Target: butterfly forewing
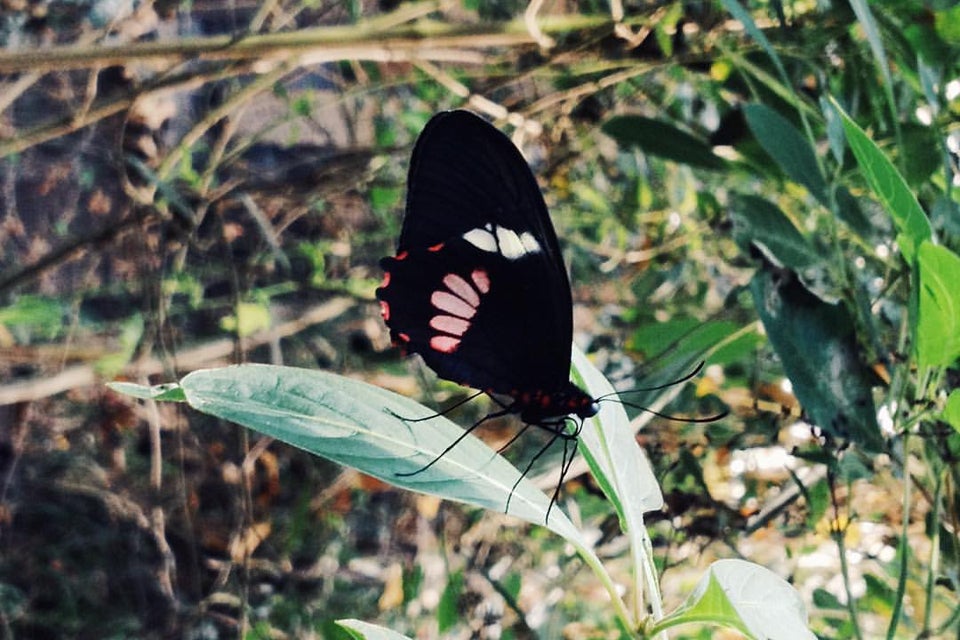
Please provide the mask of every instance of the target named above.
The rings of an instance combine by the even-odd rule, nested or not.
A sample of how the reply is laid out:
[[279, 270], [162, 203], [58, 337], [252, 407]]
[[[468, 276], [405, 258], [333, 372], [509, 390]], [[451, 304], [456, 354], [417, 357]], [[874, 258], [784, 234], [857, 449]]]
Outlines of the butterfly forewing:
[[438, 114], [427, 124], [414, 149], [408, 180], [407, 208], [396, 257], [383, 260], [387, 278], [378, 293], [393, 339], [410, 352], [419, 353], [438, 376], [478, 388], [520, 398], [524, 391], [550, 393], [567, 388], [572, 330], [572, 311], [569, 284], [555, 235], [539, 188], [523, 157], [509, 139], [482, 119], [464, 110]]

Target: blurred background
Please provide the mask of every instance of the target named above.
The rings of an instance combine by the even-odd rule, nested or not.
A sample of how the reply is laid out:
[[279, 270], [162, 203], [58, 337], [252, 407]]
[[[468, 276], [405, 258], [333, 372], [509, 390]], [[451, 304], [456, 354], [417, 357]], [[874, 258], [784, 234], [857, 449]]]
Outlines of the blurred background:
[[[930, 384], [910, 368], [903, 326], [911, 295], [899, 263], [893, 225], [867, 191], [822, 104], [830, 92], [895, 161], [949, 246], [960, 228], [956, 205], [959, 13], [945, 3], [913, 1], [788, 3], [544, 1], [538, 11], [519, 0], [416, 2], [381, 0], [164, 1], [2, 0], [0, 15], [0, 638], [342, 638], [336, 618], [362, 618], [416, 638], [619, 638], [605, 594], [570, 548], [549, 532], [501, 515], [414, 495], [173, 403], [142, 403], [107, 390], [105, 381], [170, 382], [195, 369], [252, 361], [324, 369], [363, 379], [442, 408], [469, 394], [392, 349], [375, 300], [379, 257], [393, 254], [402, 218], [407, 161], [419, 129], [439, 109], [468, 108], [491, 120], [521, 147], [543, 189], [571, 273], [576, 341], [621, 389], [664, 383], [707, 361], [703, 375], [673, 390], [666, 420], [638, 412], [638, 439], [655, 465], [668, 506], [648, 519], [666, 602], [676, 607], [712, 560], [737, 556], [765, 565], [798, 587], [820, 637], [956, 637], [960, 622], [955, 471], [958, 433], [929, 413], [940, 393], [956, 386], [956, 369]], [[893, 440], [878, 456], [843, 455], [850, 433], [818, 429], [807, 420], [784, 374], [784, 362], [815, 355], [818, 333], [793, 354], [775, 353], [758, 318], [754, 274], [799, 266], [802, 295], [849, 309], [855, 371], [822, 372], [831, 380], [855, 376], [866, 390], [852, 420]], [[748, 127], [744, 105], [760, 104], [806, 135], [825, 171], [831, 204], [773, 161], [767, 147], [781, 132]], [[613, 510], [586, 474], [568, 478], [560, 504], [593, 538], [614, 575], [630, 566]], [[806, 261], [776, 261], [776, 244], [796, 234], [810, 244]], [[507, 442], [518, 424], [506, 418], [485, 426], [482, 436], [495, 447]], [[451, 417], [467, 426], [490, 410], [480, 398]], [[520, 465], [543, 443], [534, 433], [508, 452]], [[767, 205], [793, 225], [783, 231], [763, 216]], [[560, 451], [538, 463], [533, 475], [548, 474]], [[726, 419], [704, 424], [681, 421], [726, 412]], [[716, 638], [712, 629], [689, 628], [687, 638]]]

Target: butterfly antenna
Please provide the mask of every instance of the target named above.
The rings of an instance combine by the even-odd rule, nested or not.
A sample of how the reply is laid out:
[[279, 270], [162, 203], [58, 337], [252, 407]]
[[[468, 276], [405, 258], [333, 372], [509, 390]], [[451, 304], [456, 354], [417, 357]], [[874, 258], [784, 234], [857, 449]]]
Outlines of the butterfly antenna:
[[509, 408], [496, 412], [490, 413], [466, 429], [449, 445], [444, 450], [428, 463], [424, 466], [412, 472], [397, 473], [393, 474], [400, 477], [410, 477], [421, 473], [430, 468], [460, 443], [478, 427], [487, 420], [499, 417], [506, 415], [510, 412]]
[[644, 406], [622, 400], [620, 397], [623, 393], [628, 393], [644, 391], [655, 391], [671, 387], [689, 381], [701, 372], [705, 365], [705, 361], [700, 361], [692, 371], [681, 378], [665, 384], [647, 388], [638, 388], [632, 389], [622, 392], [615, 392], [603, 395], [594, 400], [598, 402], [607, 400], [612, 396], [617, 396], [617, 401], [623, 405], [643, 411], [664, 419], [680, 422], [693, 423], [708, 423], [718, 421], [729, 415], [729, 411], [724, 411], [721, 413], [705, 418], [688, 418], [664, 414]]
[[594, 401], [600, 401], [613, 396], [618, 396], [624, 393], [629, 393], [660, 390], [674, 386], [689, 381], [701, 372], [705, 365], [705, 361], [700, 361], [692, 371], [681, 378], [658, 386], [644, 388], [640, 387], [631, 389], [621, 392], [614, 392], [600, 396]]
[[661, 413], [639, 404], [620, 401], [624, 406], [628, 406], [651, 414], [658, 417], [672, 421], [690, 423], [708, 423], [720, 420], [728, 416], [730, 412], [728, 410], [712, 416], [704, 418], [693, 418], [677, 416]]

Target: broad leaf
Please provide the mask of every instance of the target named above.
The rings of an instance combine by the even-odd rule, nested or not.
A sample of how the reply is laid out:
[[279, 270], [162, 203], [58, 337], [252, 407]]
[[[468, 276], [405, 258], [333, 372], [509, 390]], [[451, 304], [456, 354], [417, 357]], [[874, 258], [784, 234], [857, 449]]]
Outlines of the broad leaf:
[[738, 629], [750, 637], [765, 640], [809, 640], [817, 637], [809, 630], [805, 608], [799, 593], [787, 582], [764, 567], [743, 560], [729, 559], [715, 562], [701, 579], [694, 591], [679, 609], [659, 622], [649, 635], [653, 637], [659, 630], [685, 623], [711, 623]]
[[920, 288], [916, 337], [918, 364], [922, 366], [951, 366], [960, 356], [960, 257], [944, 247], [925, 242], [920, 247], [918, 258]]
[[905, 259], [911, 264], [922, 241], [932, 239], [932, 229], [925, 213], [903, 177], [878, 147], [866, 134], [842, 109], [834, 99], [830, 97], [830, 103], [840, 116], [848, 143], [867, 182], [871, 189], [877, 196], [893, 220], [899, 232], [899, 239]]
[[603, 132], [615, 139], [620, 146], [625, 147], [635, 146], [645, 153], [703, 169], [720, 170], [727, 165], [721, 158], [715, 155], [707, 143], [667, 122], [636, 115], [625, 115], [615, 117], [607, 121], [602, 127]]
[[[520, 479], [520, 472], [475, 437], [467, 436], [426, 470], [418, 473], [465, 433], [463, 429], [440, 415], [418, 424], [401, 419], [430, 417], [430, 410], [405, 397], [359, 381], [321, 371], [265, 365], [249, 364], [189, 373], [180, 383], [188, 402], [194, 409], [243, 425], [307, 451], [361, 471], [396, 486], [503, 512], [510, 497], [510, 514], [536, 524], [544, 524], [550, 499], [532, 484], [521, 480], [514, 492], [511, 487]], [[579, 533], [559, 510], [553, 509], [547, 526], [566, 538], [579, 539]], [[419, 472], [408, 476], [398, 474]]]
[[[586, 460], [596, 481], [615, 508], [620, 519], [621, 529], [629, 538], [636, 581], [635, 587], [637, 602], [636, 610], [643, 610], [641, 596], [645, 588], [640, 578], [655, 575], [653, 561], [648, 552], [649, 545], [643, 517], [644, 513], [660, 509], [663, 505], [663, 497], [653, 469], [636, 440], [635, 434], [622, 404], [618, 402], [613, 387], [577, 347], [573, 347], [572, 359], [574, 377], [594, 398], [601, 398], [600, 413], [584, 422], [580, 435], [580, 451]], [[656, 611], [660, 608], [658, 585], [652, 580], [645, 586]]]
[[859, 359], [853, 318], [841, 304], [828, 304], [812, 294], [803, 286], [793, 272], [781, 270], [766, 265], [754, 275], [751, 288], [757, 310], [772, 345], [779, 357], [796, 395], [815, 424], [831, 435], [851, 439], [869, 451], [878, 451], [882, 445], [871, 390], [871, 373]]
[[751, 104], [744, 107], [744, 112], [748, 125], [761, 146], [791, 179], [807, 188], [813, 196], [825, 206], [830, 206], [826, 185], [814, 151], [807, 139], [795, 128], [791, 122], [772, 109], [762, 104]]

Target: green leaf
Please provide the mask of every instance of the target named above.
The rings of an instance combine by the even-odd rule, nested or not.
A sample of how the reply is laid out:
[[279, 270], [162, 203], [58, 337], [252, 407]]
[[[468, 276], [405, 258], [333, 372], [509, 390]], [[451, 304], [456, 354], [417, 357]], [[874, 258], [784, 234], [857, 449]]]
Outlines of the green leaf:
[[335, 621], [339, 626], [347, 631], [351, 637], [357, 640], [410, 640], [410, 638], [386, 628], [375, 625], [355, 619], [342, 619]]
[[960, 389], [954, 389], [948, 397], [941, 415], [942, 419], [952, 426], [956, 431], [960, 432]]
[[581, 452], [588, 460], [592, 473], [618, 511], [625, 531], [642, 528], [642, 513], [661, 509], [664, 500], [652, 469], [637, 441], [622, 403], [616, 401], [617, 397], [614, 388], [578, 348], [574, 347], [572, 354], [574, 378], [592, 397], [611, 399], [600, 403], [600, 412], [594, 417], [585, 421], [579, 438], [583, 446]]
[[8, 306], [0, 308], [0, 324], [10, 327], [28, 327], [39, 331], [43, 337], [54, 338], [64, 327], [64, 312], [62, 303], [54, 299], [33, 295], [24, 295], [18, 297], [13, 303]]
[[766, 568], [743, 560], [729, 559], [715, 562], [680, 608], [659, 621], [647, 636], [654, 637], [662, 630], [681, 624], [692, 623], [708, 623], [736, 629], [753, 638], [768, 640], [809, 640], [817, 637], [809, 630], [805, 607], [799, 593], [787, 582]]
[[460, 599], [463, 594], [464, 578], [462, 571], [455, 571], [449, 575], [447, 583], [441, 595], [437, 609], [438, 631], [442, 634], [457, 625], [461, 621]]
[[878, 451], [882, 445], [871, 388], [872, 374], [860, 360], [853, 319], [843, 305], [826, 303], [803, 287], [794, 273], [765, 265], [753, 278], [751, 289], [756, 307], [771, 344], [779, 356], [785, 372], [792, 383], [794, 392], [815, 424], [831, 435], [851, 439], [868, 451]]
[[796, 270], [801, 270], [822, 262], [822, 256], [800, 232], [780, 208], [759, 196], [734, 194], [730, 211], [734, 226], [734, 237], [746, 254], [751, 245], [759, 249], [766, 259], [778, 267], [786, 267]]
[[751, 14], [736, 0], [721, 0], [722, 6], [737, 20], [743, 25], [749, 36], [755, 40], [764, 50], [770, 58], [777, 70], [781, 80], [784, 86], [790, 87], [789, 79], [776, 50], [767, 38], [762, 30], [756, 25]]
[[944, 247], [925, 242], [920, 247], [918, 256], [919, 278], [920, 285], [916, 339], [918, 363], [921, 367], [932, 366], [951, 366], [960, 356], [960, 257]]
[[[251, 364], [192, 372], [180, 381], [189, 404], [195, 409], [240, 424], [307, 451], [361, 471], [396, 486], [503, 512], [510, 497], [510, 514], [536, 524], [544, 524], [550, 499], [531, 483], [520, 479], [520, 472], [483, 443], [441, 415], [422, 423], [405, 422], [400, 416], [413, 419], [431, 416], [430, 410], [405, 397], [365, 383], [321, 371]], [[573, 542], [583, 544], [580, 535], [559, 509], [552, 509], [547, 527]]]
[[830, 103], [840, 116], [848, 143], [867, 182], [871, 189], [877, 196], [893, 220], [900, 234], [899, 239], [904, 257], [909, 263], [913, 262], [917, 249], [922, 242], [932, 238], [932, 229], [925, 213], [903, 177], [878, 147], [866, 134], [842, 109], [831, 96]]
[[168, 383], [152, 386], [148, 386], [126, 382], [110, 382], [106, 386], [119, 393], [140, 399], [149, 400], [165, 401], [186, 402], [186, 397], [182, 389], [178, 383]]
[[270, 311], [266, 304], [251, 302], [242, 302], [236, 305], [235, 313], [221, 319], [220, 327], [226, 331], [234, 332], [241, 337], [247, 337], [261, 330], [269, 329], [271, 322]]
[[671, 123], [636, 115], [625, 115], [612, 118], [602, 125], [602, 131], [616, 140], [621, 147], [637, 147], [645, 153], [695, 167], [712, 170], [723, 170], [726, 166], [725, 161], [715, 155], [709, 145], [702, 140], [678, 128]]
[[805, 137], [795, 128], [791, 122], [772, 109], [762, 104], [752, 104], [744, 106], [744, 113], [749, 127], [763, 148], [792, 180], [805, 186], [815, 198], [825, 206], [830, 206], [826, 185], [814, 151]]
[[947, 42], [955, 45], [960, 44], [960, 5], [955, 5], [946, 10], [935, 11], [935, 28], [939, 35]]
[[913, 123], [906, 123], [901, 126], [901, 136], [902, 146], [900, 150], [903, 160], [902, 164], [906, 173], [905, 177], [909, 184], [916, 186], [922, 185], [931, 178], [932, 174], [940, 169], [942, 161], [942, 151], [941, 142], [935, 128]]

